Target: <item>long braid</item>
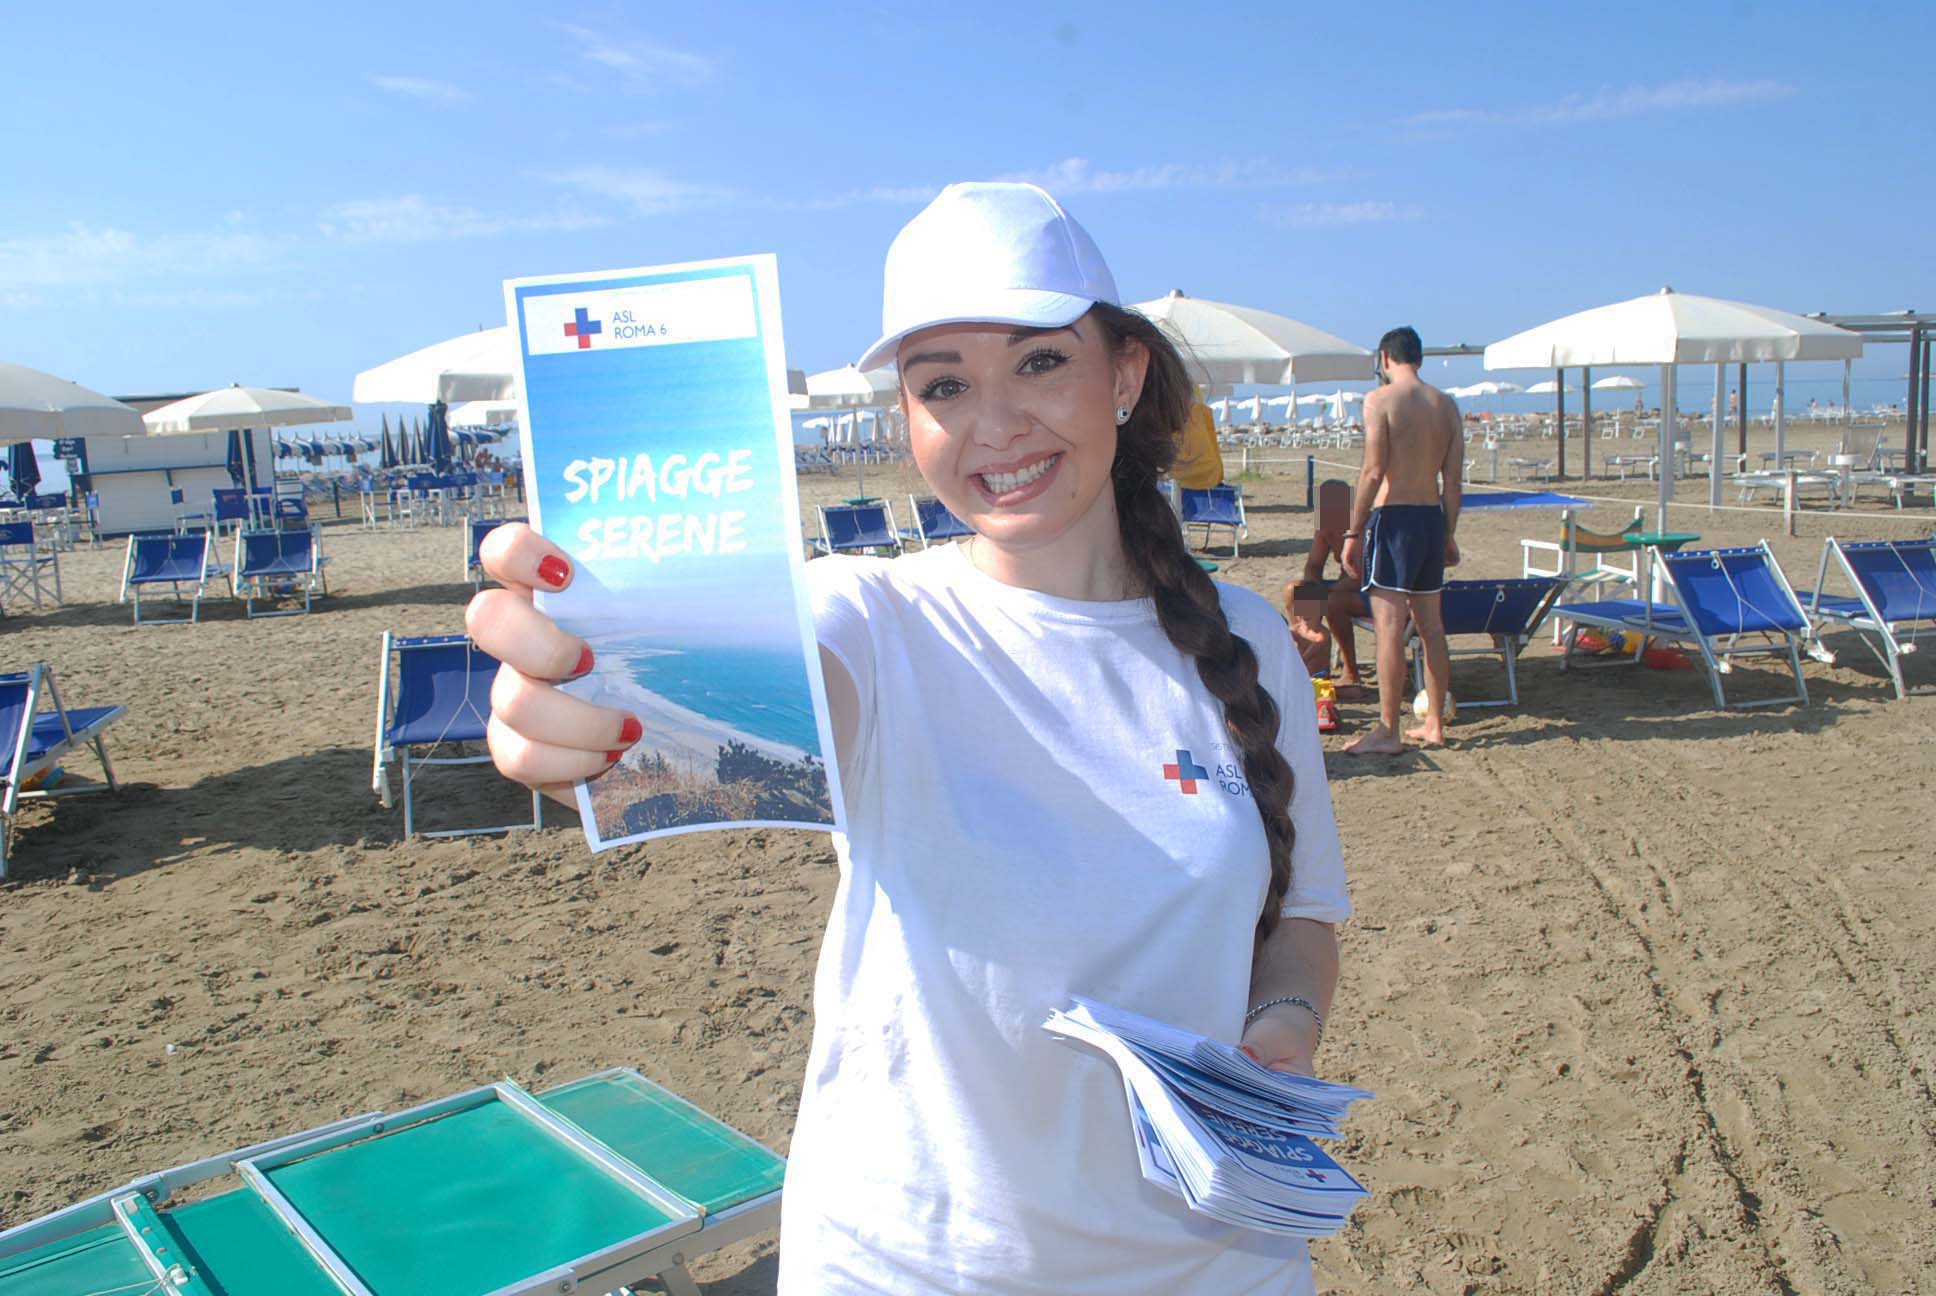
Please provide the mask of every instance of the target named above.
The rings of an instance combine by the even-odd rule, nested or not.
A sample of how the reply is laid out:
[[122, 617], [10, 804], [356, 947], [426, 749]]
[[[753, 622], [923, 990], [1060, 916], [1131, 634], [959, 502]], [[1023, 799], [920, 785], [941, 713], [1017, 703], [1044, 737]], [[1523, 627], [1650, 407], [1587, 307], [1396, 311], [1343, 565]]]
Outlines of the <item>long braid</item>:
[[1195, 659], [1200, 679], [1223, 708], [1225, 727], [1241, 756], [1242, 768], [1263, 822], [1269, 852], [1270, 880], [1255, 934], [1260, 945], [1272, 932], [1291, 881], [1291, 860], [1295, 829], [1289, 811], [1293, 788], [1292, 770], [1277, 746], [1280, 708], [1260, 681], [1257, 655], [1248, 641], [1231, 631], [1213, 582], [1190, 553], [1177, 517], [1158, 488], [1158, 480], [1174, 461], [1193, 395], [1186, 368], [1169, 338], [1142, 316], [1100, 304], [1092, 309], [1117, 349], [1129, 341], [1139, 342], [1151, 353], [1142, 393], [1127, 423], [1121, 427], [1112, 475], [1123, 548], [1135, 580], [1153, 600], [1161, 627], [1172, 644]]

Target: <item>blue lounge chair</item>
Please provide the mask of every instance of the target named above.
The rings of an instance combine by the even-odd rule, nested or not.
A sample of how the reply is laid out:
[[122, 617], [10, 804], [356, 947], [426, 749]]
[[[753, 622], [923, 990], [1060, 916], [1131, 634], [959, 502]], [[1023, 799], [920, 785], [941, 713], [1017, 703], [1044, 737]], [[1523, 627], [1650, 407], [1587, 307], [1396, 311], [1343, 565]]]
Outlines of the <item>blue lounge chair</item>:
[[[434, 753], [445, 744], [484, 743], [491, 706], [490, 691], [499, 663], [461, 635], [406, 638], [383, 634], [376, 739], [372, 786], [386, 808], [393, 805], [388, 766], [393, 758], [401, 764], [405, 836], [415, 835], [413, 772], [425, 766], [488, 764], [490, 754], [439, 756]], [[424, 833], [425, 837], [447, 837], [542, 827], [541, 794], [531, 792], [531, 822]]]
[[507, 1080], [393, 1113], [373, 1112], [155, 1173], [0, 1234], [0, 1296], [269, 1293], [281, 1296], [377, 1296], [402, 1292], [583, 1293], [629, 1291], [654, 1281], [674, 1296], [698, 1296], [687, 1261], [777, 1227], [785, 1162], [781, 1157], [631, 1069], [604, 1072], [533, 1093]]
[[[51, 669], [38, 663], [28, 671], [0, 675], [0, 760], [6, 763], [0, 774], [5, 796], [0, 804], [0, 881], [8, 875], [7, 846], [20, 800], [39, 799], [119, 789], [102, 738], [105, 730], [124, 715], [124, 706], [65, 708]], [[92, 746], [101, 764], [106, 783], [48, 785], [62, 760], [82, 745]], [[51, 702], [52, 710], [41, 711], [42, 702]]]
[[[1629, 661], [1637, 663], [1649, 640], [1695, 645], [1701, 655], [1717, 706], [1743, 708], [1809, 702], [1800, 664], [1800, 647], [1811, 632], [1808, 618], [1765, 541], [1759, 546], [1654, 554], [1653, 561], [1660, 565], [1670, 603], [1633, 598], [1559, 604], [1553, 613], [1573, 626], [1565, 636], [1562, 669], [1578, 663], [1573, 654], [1579, 627], [1590, 626], [1624, 633], [1636, 644]], [[1721, 678], [1732, 671], [1733, 658], [1759, 655], [1788, 656], [1796, 692], [1771, 698], [1729, 703]]]
[[[243, 530], [237, 532], [235, 567], [235, 593], [245, 599], [246, 616], [250, 618], [304, 614], [310, 612], [313, 594], [328, 593], [323, 569], [328, 560], [322, 555], [319, 533], [313, 528], [301, 531]], [[255, 613], [255, 601], [299, 596], [303, 599], [301, 608]]]
[[481, 588], [485, 575], [480, 556], [482, 540], [490, 531], [510, 521], [522, 522], [526, 519], [481, 518], [470, 520], [466, 529], [468, 540], [464, 569], [464, 578], [474, 587]]
[[214, 524], [215, 518], [212, 512], [192, 510], [188, 506], [185, 492], [182, 488], [170, 487], [168, 492], [170, 503], [175, 515], [175, 530], [179, 533], [204, 529]]
[[[1936, 638], [1936, 539], [1842, 543], [1830, 536], [1825, 544], [1808, 610], [1820, 630], [1830, 623], [1856, 631], [1887, 668], [1898, 699], [1912, 694], [1936, 692], [1936, 684], [1906, 686], [1901, 658], [1915, 651], [1920, 639]], [[1831, 556], [1856, 593], [1852, 596], [1831, 595], [1824, 592]]]
[[[52, 601], [58, 606], [62, 601], [58, 552], [57, 548], [41, 549], [34, 523], [30, 521], [0, 522], [0, 606], [11, 600], [31, 597], [36, 608], [41, 608], [44, 594], [51, 593]], [[47, 585], [51, 575], [51, 592]]]
[[1229, 528], [1234, 558], [1239, 555], [1239, 539], [1248, 534], [1240, 489], [1227, 483], [1206, 489], [1181, 489], [1179, 515], [1187, 536], [1189, 526], [1202, 526], [1204, 530], [1203, 548], [1209, 548], [1212, 528]]
[[216, 488], [211, 492], [214, 513], [213, 524], [218, 533], [225, 531], [232, 526], [240, 530], [252, 525], [250, 495], [240, 488]]
[[[198, 532], [181, 535], [158, 533], [130, 535], [121, 593], [122, 603], [133, 596], [135, 624], [143, 624], [140, 599], [142, 587], [169, 584], [177, 602], [188, 601], [191, 610], [187, 617], [147, 618], [146, 624], [195, 623], [199, 618], [199, 604], [210, 582], [218, 578], [228, 582], [231, 568], [215, 561], [215, 539], [211, 532]], [[183, 587], [190, 591], [188, 599], [183, 600]]]
[[[1550, 577], [1447, 581], [1442, 589], [1440, 607], [1451, 657], [1498, 655], [1505, 673], [1507, 689], [1505, 697], [1485, 699], [1458, 697], [1458, 707], [1517, 707], [1516, 662], [1519, 655], [1565, 586], [1563, 581]], [[1414, 633], [1410, 644], [1415, 687], [1423, 688], [1422, 646]], [[1488, 646], [1451, 647], [1452, 639], [1482, 635], [1491, 641]]]
[[919, 497], [909, 494], [908, 499], [914, 522], [914, 529], [902, 529], [899, 533], [902, 541], [919, 540], [924, 549], [935, 542], [973, 536], [975, 531], [957, 518], [938, 498], [931, 496]]
[[813, 548], [819, 553], [869, 553], [883, 550], [898, 556], [902, 547], [889, 502], [879, 501], [865, 504], [819, 506], [820, 535], [812, 540]]

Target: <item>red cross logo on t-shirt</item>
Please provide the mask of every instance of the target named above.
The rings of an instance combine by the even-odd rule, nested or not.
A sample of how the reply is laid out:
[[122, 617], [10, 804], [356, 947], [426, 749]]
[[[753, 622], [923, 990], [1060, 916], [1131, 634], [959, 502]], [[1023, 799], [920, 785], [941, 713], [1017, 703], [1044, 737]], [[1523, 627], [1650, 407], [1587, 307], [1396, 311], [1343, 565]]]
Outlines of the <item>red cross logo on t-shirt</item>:
[[1163, 764], [1163, 778], [1176, 781], [1182, 794], [1194, 795], [1198, 792], [1197, 781], [1209, 777], [1209, 770], [1194, 763], [1189, 749], [1179, 749], [1176, 753], [1176, 762]]

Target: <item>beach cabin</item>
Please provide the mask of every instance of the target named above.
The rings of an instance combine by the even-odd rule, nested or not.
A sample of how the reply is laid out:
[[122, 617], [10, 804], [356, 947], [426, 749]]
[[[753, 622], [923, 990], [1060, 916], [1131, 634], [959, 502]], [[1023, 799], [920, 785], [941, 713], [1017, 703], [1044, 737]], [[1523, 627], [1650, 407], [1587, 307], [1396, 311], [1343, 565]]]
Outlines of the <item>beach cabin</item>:
[[[235, 486], [228, 469], [229, 434], [223, 431], [182, 435], [85, 438], [85, 470], [90, 490], [99, 497], [97, 532], [104, 535], [173, 530], [181, 513], [207, 515], [214, 513], [213, 490]], [[266, 487], [274, 482], [275, 452], [269, 428], [252, 429], [244, 435], [253, 442], [255, 483]], [[179, 398], [176, 394], [118, 398], [144, 413]], [[170, 498], [174, 488], [183, 492], [180, 505]]]

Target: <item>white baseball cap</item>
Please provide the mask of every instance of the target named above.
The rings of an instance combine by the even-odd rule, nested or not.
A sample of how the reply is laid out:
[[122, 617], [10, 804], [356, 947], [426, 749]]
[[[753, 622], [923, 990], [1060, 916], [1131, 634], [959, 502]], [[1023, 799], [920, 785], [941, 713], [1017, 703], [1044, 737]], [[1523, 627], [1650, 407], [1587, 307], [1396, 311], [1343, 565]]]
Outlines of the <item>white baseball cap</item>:
[[948, 323], [989, 323], [1058, 329], [1077, 320], [1097, 302], [1119, 305], [1116, 283], [1092, 237], [1048, 193], [1031, 183], [971, 182], [949, 185], [895, 237], [886, 257], [882, 336], [857, 362], [862, 371], [894, 363], [900, 342], [911, 333]]

